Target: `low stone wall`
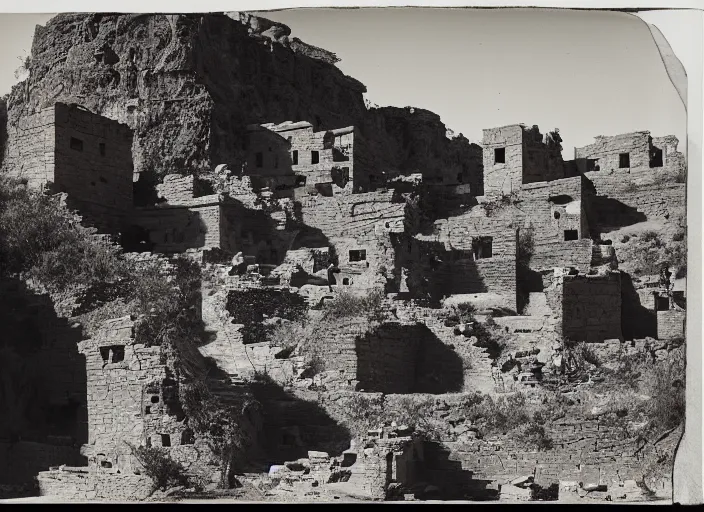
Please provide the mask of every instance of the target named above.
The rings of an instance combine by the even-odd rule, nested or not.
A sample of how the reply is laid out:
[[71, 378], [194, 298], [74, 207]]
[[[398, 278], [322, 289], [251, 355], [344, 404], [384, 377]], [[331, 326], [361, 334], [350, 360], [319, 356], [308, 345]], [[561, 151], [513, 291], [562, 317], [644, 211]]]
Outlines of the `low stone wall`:
[[88, 468], [65, 468], [41, 472], [37, 477], [40, 491], [40, 495], [57, 497], [69, 501], [92, 500], [137, 501], [146, 499], [151, 493], [153, 486], [152, 480], [148, 477], [143, 475], [130, 475], [100, 470], [88, 470]]

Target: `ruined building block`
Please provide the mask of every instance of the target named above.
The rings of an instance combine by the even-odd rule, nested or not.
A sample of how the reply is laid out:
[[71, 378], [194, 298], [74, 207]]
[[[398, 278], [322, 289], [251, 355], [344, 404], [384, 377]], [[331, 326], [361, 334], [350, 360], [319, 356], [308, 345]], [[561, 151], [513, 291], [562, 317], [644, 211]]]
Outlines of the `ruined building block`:
[[484, 195], [504, 195], [518, 192], [523, 184], [559, 179], [566, 176], [558, 137], [554, 131], [547, 135], [545, 143], [537, 125], [530, 128], [520, 124], [483, 130], [483, 147]]
[[21, 118], [19, 122], [8, 127], [8, 144], [4, 166], [9, 174], [27, 180], [27, 185], [36, 190], [48, 189], [54, 192], [66, 192], [68, 196], [68, 205], [80, 211], [85, 220], [106, 232], [117, 233], [123, 219], [132, 208], [133, 181], [132, 148], [132, 131], [125, 125], [102, 116], [94, 114], [76, 105], [56, 104], [37, 113]]
[[325, 195], [352, 193], [374, 189], [382, 184], [381, 175], [372, 173], [369, 158], [365, 151], [365, 144], [359, 132], [352, 126], [331, 130], [315, 132], [312, 124], [304, 121], [295, 123], [289, 122], [277, 124], [252, 125], [248, 127], [246, 143], [247, 157], [245, 174], [258, 177], [278, 188], [296, 187]]

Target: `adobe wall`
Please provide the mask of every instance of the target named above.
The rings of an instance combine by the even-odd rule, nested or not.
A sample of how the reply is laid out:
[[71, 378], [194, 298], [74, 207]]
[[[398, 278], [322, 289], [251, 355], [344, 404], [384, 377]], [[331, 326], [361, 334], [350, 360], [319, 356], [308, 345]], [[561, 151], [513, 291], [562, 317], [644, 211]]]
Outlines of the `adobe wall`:
[[30, 187], [36, 190], [42, 190], [48, 182], [54, 182], [55, 155], [54, 150], [56, 138], [55, 112], [53, 108], [49, 108], [32, 115], [28, 115], [21, 118], [14, 124], [8, 122], [7, 131], [7, 140], [2, 170], [17, 178], [26, 178]]

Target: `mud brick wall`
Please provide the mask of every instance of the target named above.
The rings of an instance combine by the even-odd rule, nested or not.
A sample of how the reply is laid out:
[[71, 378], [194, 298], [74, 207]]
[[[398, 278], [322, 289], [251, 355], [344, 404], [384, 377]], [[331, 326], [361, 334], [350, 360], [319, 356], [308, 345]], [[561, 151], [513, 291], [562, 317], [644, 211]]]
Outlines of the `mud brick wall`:
[[79, 447], [68, 444], [54, 444], [46, 442], [20, 441], [12, 443], [2, 441], [0, 445], [0, 482], [7, 484], [20, 484], [32, 481], [39, 471], [46, 471], [52, 466], [56, 466], [61, 464], [78, 465], [84, 463], [84, 459], [79, 452]]
[[47, 183], [54, 181], [55, 152], [56, 130], [54, 108], [45, 109], [38, 113], [20, 118], [16, 124], [8, 124], [8, 130], [3, 169], [11, 175], [20, 178], [26, 178], [30, 187], [40, 191]]
[[543, 140], [544, 136], [540, 132], [538, 126], [534, 125], [533, 127], [524, 129], [524, 142], [523, 177], [522, 181], [524, 185], [530, 183], [550, 181], [560, 179], [565, 177], [564, 165], [561, 153], [559, 149], [555, 147], [548, 147]]
[[248, 128], [245, 145], [247, 152], [247, 156], [245, 164], [245, 174], [270, 177], [292, 174], [291, 145], [287, 138], [288, 133], [278, 133], [257, 125]]
[[48, 471], [40, 473], [37, 477], [41, 496], [55, 496], [67, 501], [80, 500], [99, 500], [134, 501], [146, 499], [151, 493], [153, 486], [152, 480], [144, 475], [120, 474], [99, 470], [90, 472], [73, 469], [62, 471]]
[[623, 339], [621, 328], [621, 285], [619, 272], [611, 272], [605, 275], [568, 275], [557, 278], [557, 285], [548, 291], [549, 302], [558, 316], [561, 320], [556, 326], [557, 333], [567, 339], [575, 341], [601, 342], [607, 339]]
[[657, 311], [657, 335], [658, 339], [670, 339], [680, 337], [684, 337], [685, 333], [685, 321], [686, 315], [685, 311], [671, 310], [665, 311]]

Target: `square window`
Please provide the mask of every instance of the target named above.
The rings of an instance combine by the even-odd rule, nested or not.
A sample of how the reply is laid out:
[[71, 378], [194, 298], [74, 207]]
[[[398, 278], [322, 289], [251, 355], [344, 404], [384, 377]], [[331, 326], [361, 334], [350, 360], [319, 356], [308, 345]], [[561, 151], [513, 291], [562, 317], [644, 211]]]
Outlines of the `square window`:
[[294, 165], [298, 165], [298, 150], [294, 150], [293, 152], [292, 150], [292, 164]]
[[349, 261], [351, 262], [355, 262], [362, 261], [366, 260], [366, 250], [362, 249], [360, 250], [350, 250], [349, 253]]
[[255, 164], [257, 168], [259, 168], [263, 167], [263, 153], [259, 152], [258, 151], [255, 155]]
[[589, 172], [595, 171], [599, 171], [598, 159], [587, 159], [587, 166], [586, 171]]
[[619, 154], [619, 168], [630, 168], [630, 158], [629, 153], [623, 153]]
[[669, 306], [669, 298], [666, 296], [662, 296], [656, 295], [655, 300], [656, 311], [666, 311], [670, 309]]
[[170, 435], [168, 434], [161, 434], [161, 437], [162, 447], [169, 447], [171, 446], [171, 442]]
[[125, 352], [125, 347], [123, 346], [114, 346], [110, 348], [111, 352], [111, 362], [114, 363], [121, 362], [124, 360]]
[[319, 151], [312, 151], [311, 154], [311, 163], [314, 164], [318, 164], [319, 162]]
[[487, 236], [472, 238], [472, 250], [475, 260], [482, 259], [491, 258], [493, 254], [493, 238]]
[[578, 240], [579, 236], [578, 235], [578, 230], [565, 230], [564, 233], [564, 240], [567, 241], [571, 241]]
[[110, 357], [110, 347], [101, 347], [100, 349], [100, 353], [102, 358], [104, 362], [108, 362]]
[[495, 158], [494, 161], [495, 164], [501, 163], [505, 163], [505, 148], [495, 148], [494, 153]]
[[77, 151], [83, 151], [83, 141], [77, 138], [71, 136], [70, 141], [70, 148]]

